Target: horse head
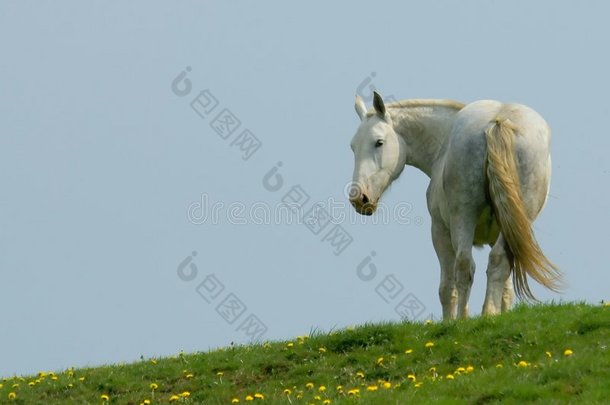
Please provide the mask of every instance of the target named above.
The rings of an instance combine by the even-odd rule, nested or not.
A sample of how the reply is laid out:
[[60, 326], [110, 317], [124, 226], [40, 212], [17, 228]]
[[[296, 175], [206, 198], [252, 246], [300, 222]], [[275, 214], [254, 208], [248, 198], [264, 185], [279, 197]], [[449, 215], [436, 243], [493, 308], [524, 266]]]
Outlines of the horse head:
[[395, 132], [391, 117], [387, 110], [382, 98], [378, 93], [374, 91], [373, 112], [367, 112], [365, 104], [360, 97], [356, 96], [355, 108], [361, 122], [351, 142], [350, 146], [354, 154], [355, 162], [353, 178], [349, 193], [349, 200], [357, 212], [363, 215], [371, 215], [375, 212], [380, 198], [387, 188], [400, 174], [404, 168], [406, 161], [406, 145], [402, 138]]

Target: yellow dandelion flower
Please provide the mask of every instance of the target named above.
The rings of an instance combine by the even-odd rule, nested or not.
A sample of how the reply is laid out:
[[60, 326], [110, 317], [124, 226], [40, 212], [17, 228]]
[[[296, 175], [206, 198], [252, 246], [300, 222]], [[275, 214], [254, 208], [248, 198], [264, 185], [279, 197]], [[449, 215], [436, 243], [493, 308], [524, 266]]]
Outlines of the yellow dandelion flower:
[[342, 385], [338, 385], [337, 387], [336, 385], [336, 390], [340, 392], [344, 391], [343, 390], [343, 386]]
[[31, 381], [27, 384], [31, 387], [32, 387], [36, 385], [37, 384], [33, 381]]
[[185, 378], [190, 379], [191, 379], [195, 376], [191, 373], [188, 374], [187, 375], [186, 373]]
[[385, 389], [389, 389], [393, 386], [392, 385], [391, 383], [386, 381], [386, 382], [383, 383], [382, 387]]
[[552, 357], [552, 353], [550, 351], [546, 351], [545, 354], [548, 358], [551, 358]]
[[570, 349], [566, 349], [564, 352], [564, 356], [569, 356], [573, 355], [574, 352]]
[[100, 397], [101, 400], [104, 401], [109, 401], [109, 396], [105, 394], [102, 394]]
[[157, 364], [157, 360], [153, 359], [150, 360], [151, 364], [156, 365]]
[[405, 349], [405, 354], [411, 354], [413, 351], [413, 349], [407, 349], [406, 351]]
[[323, 392], [326, 391], [326, 387], [322, 385], [322, 387], [321, 385], [318, 389], [319, 392]]
[[253, 401], [254, 399], [254, 397], [250, 395], [248, 395], [245, 397], [245, 401]]
[[47, 373], [43, 371], [42, 371], [38, 373], [38, 377], [39, 377], [43, 378], [47, 376]]
[[255, 393], [254, 396], [255, 399], [258, 399], [263, 400], [264, 399], [264, 395], [261, 393]]
[[148, 399], [145, 399], [143, 402], [144, 405], [150, 405], [151, 403], [152, 402]]
[[436, 367], [431, 367], [429, 370], [429, 372], [434, 373], [437, 371]]
[[150, 389], [153, 390], [153, 391], [158, 389], [158, 384], [153, 382], [153, 383], [150, 384]]
[[455, 372], [455, 374], [460, 374], [466, 372], [466, 369], [463, 367], [458, 367]]
[[69, 388], [72, 388], [73, 386], [72, 382], [71, 384], [70, 382], [68, 385]]
[[419, 383], [415, 383], [414, 386], [415, 388], [419, 388], [424, 384], [421, 382], [417, 382]]
[[503, 364], [499, 363], [494, 367], [499, 368], [503, 368]]
[[179, 394], [179, 396], [183, 398], [186, 398], [190, 396], [190, 392], [186, 391]]
[[330, 399], [327, 399], [323, 401], [322, 404], [324, 405], [328, 405], [332, 403]]
[[180, 400], [180, 397], [177, 395], [172, 395], [169, 399], [170, 402], [172, 402]]
[[319, 401], [321, 400], [321, 396], [317, 395], [315, 395], [314, 398], [314, 400]]
[[314, 388], [314, 384], [312, 382], [308, 382], [306, 385], [307, 390], [308, 389], [310, 389]]
[[517, 363], [517, 367], [520, 367], [521, 368], [529, 366], [529, 363], [523, 360], [522, 360]]
[[425, 325], [429, 325], [433, 323], [434, 322], [430, 319], [428, 319], [425, 321]]
[[231, 401], [232, 404], [236, 404], [240, 402], [241, 401], [237, 398], [233, 398]]
[[59, 379], [58, 378], [56, 375], [52, 375], [54, 376], [51, 376], [51, 380], [55, 381]]
[[357, 388], [352, 389], [348, 390], [348, 396], [358, 396], [360, 392], [361, 391]]
[[10, 392], [8, 395], [8, 399], [11, 400], [12, 400], [16, 399], [17, 395], [15, 392]]
[[428, 342], [425, 344], [425, 348], [430, 348], [434, 347], [434, 343], [432, 342]]
[[318, 349], [320, 353], [326, 353], [327, 349], [325, 347], [321, 347]]
[[473, 372], [474, 371], [474, 367], [470, 365], [466, 367], [466, 372], [469, 373]]
[[358, 371], [356, 374], [356, 376], [360, 378], [364, 378], [365, 376], [363, 372], [362, 371]]
[[224, 376], [224, 372], [220, 371], [219, 371], [215, 374], [218, 376]]
[[368, 386], [367, 387], [367, 391], [376, 391], [378, 390], [378, 386], [376, 385], [370, 385]]
[[287, 343], [286, 347], [288, 348], [292, 348], [294, 345], [294, 343], [290, 342], [288, 343]]
[[445, 379], [452, 380], [455, 378], [453, 374], [447, 374], [446, 377], [447, 378]]
[[283, 393], [286, 395], [291, 395], [292, 391], [289, 389], [284, 389]]
[[78, 380], [82, 382], [85, 381], [85, 377], [80, 377]]
[[296, 399], [298, 400], [302, 399], [303, 395], [300, 393], [296, 395]]
[[416, 376], [413, 374], [409, 374], [407, 375], [407, 379], [408, 379], [413, 382], [417, 381], [416, 380]]

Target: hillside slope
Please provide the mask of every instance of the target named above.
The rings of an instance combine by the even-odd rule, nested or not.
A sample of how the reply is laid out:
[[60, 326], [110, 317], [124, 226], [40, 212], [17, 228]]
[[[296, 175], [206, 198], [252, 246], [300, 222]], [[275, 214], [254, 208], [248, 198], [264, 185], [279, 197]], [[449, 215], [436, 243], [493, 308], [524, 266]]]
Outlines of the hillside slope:
[[557, 305], [521, 306], [501, 316], [442, 323], [412, 323], [368, 325], [326, 334], [299, 337], [289, 342], [273, 342], [257, 345], [232, 347], [207, 353], [183, 354], [168, 359], [148, 359], [132, 364], [73, 370], [4, 379], [0, 387], [0, 402], [18, 404], [151, 404], [174, 403], [229, 404], [233, 403], [332, 404], [474, 403], [482, 404], [498, 402], [581, 403], [607, 403], [610, 393], [610, 305], [561, 304]]

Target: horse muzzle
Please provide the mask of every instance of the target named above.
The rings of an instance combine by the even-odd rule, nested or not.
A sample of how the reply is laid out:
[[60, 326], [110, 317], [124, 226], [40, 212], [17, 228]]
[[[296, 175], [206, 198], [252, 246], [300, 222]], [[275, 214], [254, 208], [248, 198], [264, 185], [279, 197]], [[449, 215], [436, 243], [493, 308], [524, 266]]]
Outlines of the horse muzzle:
[[369, 216], [373, 214], [376, 210], [377, 206], [377, 202], [372, 202], [366, 194], [363, 193], [350, 199], [350, 202], [354, 208], [359, 214]]

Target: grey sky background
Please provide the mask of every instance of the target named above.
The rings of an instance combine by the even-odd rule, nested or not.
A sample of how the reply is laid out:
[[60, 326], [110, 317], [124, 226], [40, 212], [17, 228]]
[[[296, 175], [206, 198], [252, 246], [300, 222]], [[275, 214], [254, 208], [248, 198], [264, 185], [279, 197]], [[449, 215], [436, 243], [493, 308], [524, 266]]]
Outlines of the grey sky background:
[[[534, 230], [546, 254], [564, 270], [569, 287], [561, 295], [534, 288], [540, 299], [597, 302], [608, 297], [607, 231], [610, 227], [608, 99], [609, 44], [608, 7], [601, 1], [569, 5], [558, 1], [468, 1], [311, 3], [261, 2], [88, 2], [10, 2], [0, 4], [0, 255], [2, 330], [0, 341], [0, 376], [133, 360], [250, 341], [239, 325], [252, 314], [267, 326], [263, 339], [286, 339], [318, 329], [324, 331], [367, 322], [399, 319], [394, 306], [410, 293], [426, 307], [417, 319], [440, 315], [437, 293], [439, 269], [430, 239], [425, 197], [426, 177], [415, 169], [408, 167], [383, 200], [389, 208], [409, 204], [408, 223], [373, 224], [374, 218], [362, 220], [348, 209], [341, 211], [349, 218], [340, 224], [354, 241], [337, 256], [323, 234], [315, 235], [303, 224], [256, 224], [246, 217], [253, 204], [277, 205], [292, 186], [299, 185], [312, 197], [305, 207], [331, 198], [344, 203], [343, 188], [352, 176], [353, 158], [348, 144], [359, 123], [352, 106], [357, 87], [374, 72], [371, 85], [394, 98], [449, 98], [467, 102], [485, 98], [521, 102], [541, 112], [553, 130], [553, 176], [550, 199]], [[210, 203], [244, 203], [246, 225], [232, 224], [223, 213], [217, 223], [192, 224], [186, 210], [204, 194]], [[229, 108], [242, 124], [233, 137], [224, 141], [209, 124], [223, 108]], [[477, 253], [477, 272], [471, 302], [472, 311], [479, 314], [483, 299], [487, 248]], [[248, 308], [230, 325], [215, 309], [231, 292]], [[247, 161], [232, 140], [247, 127], [263, 144]], [[189, 104], [205, 88], [220, 102], [211, 115], [201, 119]], [[212, 273], [226, 288], [209, 304], [195, 290]], [[387, 304], [375, 288], [391, 273], [404, 286], [400, 294]], [[280, 160], [284, 187], [274, 193], [263, 186], [262, 177]], [[171, 92], [171, 82], [189, 65], [192, 92], [183, 98]], [[374, 249], [377, 274], [371, 282], [359, 279], [356, 268]], [[184, 282], [177, 274], [177, 266], [195, 250], [196, 279]]]

